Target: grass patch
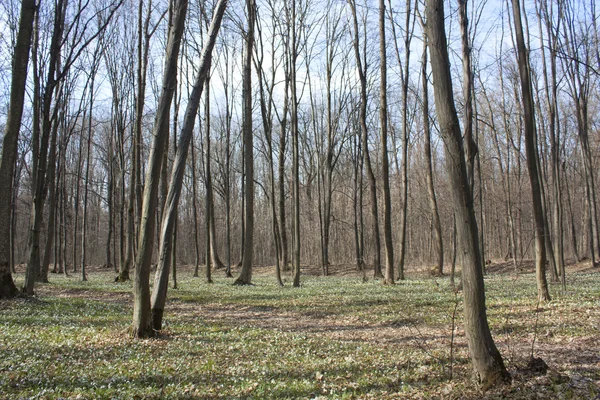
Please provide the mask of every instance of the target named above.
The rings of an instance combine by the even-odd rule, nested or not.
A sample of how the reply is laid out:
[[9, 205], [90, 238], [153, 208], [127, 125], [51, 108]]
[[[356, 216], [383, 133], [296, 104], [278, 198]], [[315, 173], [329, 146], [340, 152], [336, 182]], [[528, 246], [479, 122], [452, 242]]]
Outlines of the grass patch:
[[[533, 398], [594, 398], [600, 391], [600, 358], [597, 347], [600, 336], [600, 275], [596, 273], [571, 274], [567, 293], [562, 293], [559, 286], [552, 286], [553, 302], [538, 306], [533, 275], [489, 275], [486, 279], [488, 314], [494, 337], [514, 378], [513, 384], [482, 394], [471, 380], [471, 370], [462, 323], [462, 301], [451, 291], [447, 278], [416, 277], [392, 286], [383, 286], [379, 280], [362, 283], [358, 276], [302, 277], [302, 288], [278, 287], [265, 270], [254, 278], [255, 286], [234, 286], [217, 271], [214, 285], [208, 285], [200, 278], [192, 278], [191, 269], [179, 268], [178, 290], [170, 290], [165, 313], [165, 327], [158, 339], [134, 340], [127, 335], [132, 309], [131, 284], [113, 283], [113, 273], [97, 269], [90, 272], [88, 282], [80, 282], [77, 277], [50, 276], [52, 283], [37, 286], [38, 298], [0, 302], [0, 398], [341, 398]], [[525, 370], [535, 335], [534, 356], [543, 358], [551, 369], [544, 375], [532, 375]], [[459, 300], [454, 343], [454, 360], [450, 360], [452, 313]]]

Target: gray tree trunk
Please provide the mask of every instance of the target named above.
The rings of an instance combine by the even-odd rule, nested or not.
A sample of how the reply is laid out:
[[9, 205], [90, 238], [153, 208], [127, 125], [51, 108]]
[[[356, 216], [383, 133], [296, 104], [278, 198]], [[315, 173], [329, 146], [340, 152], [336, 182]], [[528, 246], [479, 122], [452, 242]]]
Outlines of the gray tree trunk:
[[550, 297], [545, 272], [546, 257], [545, 222], [541, 183], [536, 142], [535, 120], [532, 89], [530, 78], [529, 64], [521, 20], [520, 0], [512, 0], [513, 16], [515, 30], [522, 95], [523, 108], [524, 128], [527, 162], [532, 193], [535, 228], [536, 277], [538, 289], [538, 301], [549, 301]]
[[427, 70], [427, 37], [424, 33], [424, 43], [421, 67], [422, 88], [423, 104], [422, 103], [423, 115], [424, 138], [425, 140], [424, 147], [426, 166], [426, 172], [428, 195], [432, 217], [437, 262], [436, 269], [438, 275], [443, 275], [444, 255], [442, 229], [434, 186], [431, 143], [431, 137], [429, 115], [429, 102]]
[[243, 236], [244, 240], [243, 248], [242, 267], [240, 275], [233, 284], [240, 285], [250, 285], [252, 277], [253, 249], [254, 213], [254, 177], [252, 107], [251, 75], [253, 46], [254, 38], [254, 29], [256, 14], [256, 6], [254, 0], [246, 0], [246, 4], [248, 16], [248, 25], [245, 37], [245, 47], [243, 69], [243, 122], [244, 172], [245, 200]]
[[134, 337], [143, 338], [154, 335], [150, 311], [150, 294], [149, 281], [150, 269], [154, 247], [154, 235], [156, 222], [154, 213], [157, 207], [159, 183], [162, 165], [163, 153], [169, 138], [169, 113], [176, 84], [178, 56], [187, 12], [188, 0], [173, 0], [173, 21], [169, 31], [162, 84], [162, 89], [159, 99], [153, 131], [153, 144], [150, 152], [148, 167], [146, 171], [139, 236], [138, 249], [136, 260], [136, 272], [133, 285], [134, 303], [132, 329]]
[[494, 343], [487, 321], [485, 302], [485, 292], [477, 225], [473, 204], [473, 198], [468, 181], [462, 137], [454, 102], [447, 43], [444, 26], [444, 4], [442, 0], [427, 0], [426, 5], [427, 24], [426, 29], [429, 40], [429, 48], [431, 59], [436, 109], [441, 133], [445, 145], [447, 170], [456, 214], [459, 251], [463, 274], [465, 331], [476, 377], [484, 390], [502, 381], [507, 381], [510, 377], [505, 367], [501, 356]]
[[385, 0], [379, 0], [379, 27], [380, 49], [380, 120], [382, 155], [382, 186], [384, 197], [384, 227], [385, 259], [386, 263], [385, 272], [385, 278], [384, 282], [387, 284], [394, 284], [394, 257], [392, 237], [391, 204], [391, 196], [389, 174], [389, 163], [387, 138], [388, 134], [387, 77], [387, 65], [385, 25]]
[[187, 156], [199, 105], [200, 99], [210, 71], [212, 53], [223, 15], [227, 4], [227, 0], [219, 0], [216, 6], [208, 33], [208, 40], [204, 46], [201, 56], [199, 70], [187, 105], [182, 128], [171, 173], [162, 221], [159, 245], [159, 261], [157, 267], [151, 301], [152, 319], [153, 330], [161, 330], [167, 291], [172, 249], [172, 242], [175, 226], [177, 209], [183, 182]]
[[[367, 67], [361, 59], [359, 40], [358, 22], [355, 2], [353, 0], [348, 2], [351, 6], [354, 30], [353, 33], [353, 43], [360, 86], [360, 97], [361, 101], [359, 115], [362, 138], [362, 145], [369, 186], [371, 201], [371, 212], [374, 247], [374, 276], [377, 278], [383, 278], [381, 267], [380, 252], [381, 247], [380, 243], [378, 213], [377, 198], [376, 182], [368, 149], [367, 107], [367, 79], [366, 75]], [[367, 43], [364, 43], [365, 48]]]
[[10, 219], [13, 187], [12, 183], [18, 152], [18, 140], [21, 124], [28, 68], [34, 17], [36, 10], [36, 0], [22, 0], [21, 5], [19, 28], [16, 44], [13, 55], [10, 100], [2, 145], [2, 155], [0, 163], [0, 185], [3, 189], [0, 193], [0, 299], [15, 297], [18, 293], [11, 274], [10, 257]]

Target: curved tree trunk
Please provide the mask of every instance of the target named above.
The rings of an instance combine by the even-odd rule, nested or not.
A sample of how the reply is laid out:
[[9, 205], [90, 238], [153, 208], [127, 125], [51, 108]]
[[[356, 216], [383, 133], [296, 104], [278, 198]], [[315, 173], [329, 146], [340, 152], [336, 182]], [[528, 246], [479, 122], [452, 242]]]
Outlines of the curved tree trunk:
[[188, 2], [187, 0], [174, 0], [172, 5], [173, 9], [173, 22], [169, 30], [162, 85], [162, 89], [159, 99], [153, 131], [154, 138], [150, 153], [144, 188], [137, 257], [136, 258], [136, 272], [133, 285], [134, 301], [132, 328], [134, 337], [143, 338], [154, 335], [150, 312], [150, 293], [149, 282], [150, 268], [154, 247], [154, 236], [156, 223], [154, 215], [157, 207], [159, 183], [162, 165], [163, 153], [169, 138], [169, 113], [176, 84], [177, 64], [181, 40], [185, 24]]
[[168, 284], [169, 272], [172, 253], [172, 242], [176, 221], [177, 208], [182, 188], [187, 156], [202, 93], [210, 72], [212, 52], [228, 0], [219, 0], [216, 6], [211, 24], [208, 33], [208, 40], [202, 51], [198, 74], [195, 79], [194, 85], [187, 104], [183, 125], [179, 139], [169, 183], [161, 227], [159, 246], [159, 261], [157, 267], [151, 301], [152, 319], [152, 325], [155, 331], [161, 329]]

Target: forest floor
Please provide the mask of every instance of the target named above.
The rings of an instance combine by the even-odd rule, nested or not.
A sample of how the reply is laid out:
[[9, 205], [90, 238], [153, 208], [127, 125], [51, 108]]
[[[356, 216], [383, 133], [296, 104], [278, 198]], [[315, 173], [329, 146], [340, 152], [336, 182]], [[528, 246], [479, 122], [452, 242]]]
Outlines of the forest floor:
[[[276, 287], [272, 268], [262, 267], [255, 269], [255, 286], [237, 287], [218, 270], [214, 274], [215, 284], [207, 285], [203, 278], [192, 278], [192, 267], [178, 267], [178, 290], [170, 289], [165, 314], [165, 327], [155, 339], [135, 340], [129, 336], [132, 308], [131, 283], [114, 283], [114, 272], [98, 267], [88, 269], [88, 282], [81, 282], [78, 275], [65, 276], [50, 275], [50, 283], [36, 286], [36, 298], [0, 301], [0, 398], [124, 398], [154, 399], [171, 398], [319, 398], [502, 399], [600, 399], [600, 269], [581, 264], [567, 267], [567, 292], [563, 292], [559, 284], [551, 283], [552, 302], [538, 305], [532, 263], [524, 263], [517, 275], [511, 263], [489, 264], [486, 285], [488, 316], [494, 339], [512, 376], [512, 383], [482, 393], [474, 382], [462, 324], [462, 292], [454, 293], [447, 277], [428, 277], [426, 268], [407, 270], [407, 280], [388, 287], [367, 275], [367, 282], [350, 266], [331, 266], [332, 277], [318, 277], [320, 268], [305, 268], [301, 288], [292, 288], [288, 277], [285, 288]], [[23, 285], [22, 267], [15, 276], [18, 285]], [[529, 363], [532, 356], [545, 362]]]

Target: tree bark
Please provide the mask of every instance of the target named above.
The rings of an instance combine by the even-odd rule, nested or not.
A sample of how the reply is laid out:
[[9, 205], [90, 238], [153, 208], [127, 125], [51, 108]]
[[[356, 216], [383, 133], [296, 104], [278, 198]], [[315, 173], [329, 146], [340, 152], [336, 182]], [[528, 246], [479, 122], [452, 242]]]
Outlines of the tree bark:
[[426, 172], [428, 195], [432, 218], [437, 262], [436, 269], [438, 275], [443, 275], [444, 255], [442, 229], [434, 186], [431, 143], [431, 137], [429, 115], [429, 98], [428, 89], [427, 66], [427, 36], [425, 32], [424, 39], [423, 53], [421, 66], [422, 92], [422, 107], [424, 135], [425, 142], [424, 147], [426, 166]]
[[535, 120], [532, 89], [530, 78], [529, 63], [523, 33], [519, 0], [512, 0], [513, 13], [518, 57], [519, 72], [521, 84], [523, 108], [524, 128], [527, 162], [531, 186], [535, 226], [536, 279], [538, 288], [538, 301], [550, 301], [550, 296], [545, 274], [546, 254], [545, 228], [544, 213], [541, 183], [538, 159], [538, 150], [536, 144]]
[[10, 221], [14, 172], [18, 153], [18, 139], [21, 125], [28, 68], [34, 17], [36, 10], [36, 0], [22, 0], [21, 5], [19, 27], [16, 44], [13, 55], [10, 100], [2, 145], [2, 155], [0, 163], [0, 185], [3, 189], [0, 193], [0, 299], [14, 298], [18, 293], [11, 274], [10, 255], [10, 246], [11, 226]]
[[487, 320], [485, 302], [485, 292], [477, 225], [473, 205], [473, 199], [468, 180], [461, 131], [454, 103], [447, 44], [444, 26], [444, 4], [442, 0], [427, 0], [426, 5], [427, 24], [426, 29], [429, 40], [429, 49], [431, 60], [436, 108], [441, 134], [444, 141], [446, 154], [446, 164], [457, 220], [457, 228], [463, 274], [465, 331], [475, 373], [478, 381], [484, 390], [502, 381], [507, 381], [510, 377], [504, 365], [502, 358], [493, 341]]
[[389, 284], [394, 284], [394, 257], [392, 237], [391, 204], [391, 196], [389, 174], [389, 163], [387, 138], [388, 134], [387, 85], [387, 65], [385, 25], [385, 0], [379, 0], [379, 27], [380, 49], [380, 120], [382, 155], [382, 185], [384, 197], [384, 228], [385, 258], [386, 262], [384, 283]]
[[248, 25], [245, 40], [245, 47], [242, 82], [243, 84], [243, 136], [244, 156], [243, 160], [245, 176], [244, 177], [245, 195], [244, 226], [244, 237], [242, 267], [240, 275], [233, 284], [240, 285], [250, 285], [252, 278], [254, 215], [254, 177], [252, 107], [251, 75], [252, 63], [252, 53], [254, 38], [254, 31], [256, 6], [254, 0], [246, 0], [246, 4], [248, 16]]
[[134, 337], [143, 338], [154, 335], [150, 311], [150, 300], [149, 277], [154, 245], [155, 219], [155, 213], [158, 197], [159, 181], [162, 164], [163, 153], [169, 138], [169, 113], [176, 84], [177, 66], [178, 56], [184, 27], [188, 4], [188, 0], [173, 0], [173, 20], [169, 30], [162, 87], [157, 109], [153, 132], [154, 139], [150, 153], [144, 189], [138, 248], [138, 253], [136, 259], [136, 272], [133, 285], [134, 301], [132, 328]]
[[360, 98], [361, 100], [359, 114], [360, 124], [362, 136], [362, 145], [369, 186], [371, 203], [372, 230], [374, 245], [374, 257], [373, 261], [374, 267], [374, 276], [377, 278], [383, 278], [381, 267], [380, 254], [381, 245], [380, 242], [376, 183], [368, 148], [367, 108], [367, 79], [366, 75], [367, 67], [361, 59], [359, 40], [358, 22], [356, 10], [355, 0], [348, 0], [351, 7], [354, 31], [353, 34], [353, 43], [359, 79], [360, 89]]

